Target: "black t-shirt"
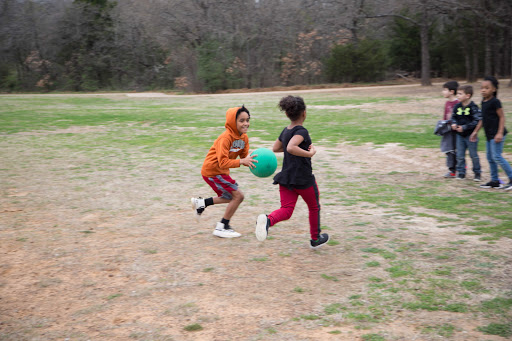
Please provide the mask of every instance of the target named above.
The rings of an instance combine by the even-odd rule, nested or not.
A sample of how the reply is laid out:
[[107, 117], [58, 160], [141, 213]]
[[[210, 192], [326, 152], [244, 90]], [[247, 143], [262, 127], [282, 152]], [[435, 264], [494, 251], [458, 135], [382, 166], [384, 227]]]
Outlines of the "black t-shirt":
[[[487, 101], [482, 101], [481, 105], [482, 117], [482, 122], [486, 137], [487, 141], [493, 140], [498, 131], [499, 123], [499, 117], [497, 113], [498, 109], [502, 108], [500, 100], [494, 97]], [[506, 128], [504, 128], [503, 136], [507, 134]]]
[[279, 137], [279, 141], [282, 141], [284, 156], [282, 169], [274, 178], [274, 184], [279, 184], [290, 188], [305, 189], [315, 184], [315, 178], [312, 172], [311, 158], [307, 157], [302, 157], [293, 155], [287, 152], [287, 147], [291, 139], [296, 135], [301, 135], [304, 139], [299, 145], [300, 148], [307, 151], [312, 142], [307, 129], [302, 126], [296, 126], [291, 129], [284, 128]]

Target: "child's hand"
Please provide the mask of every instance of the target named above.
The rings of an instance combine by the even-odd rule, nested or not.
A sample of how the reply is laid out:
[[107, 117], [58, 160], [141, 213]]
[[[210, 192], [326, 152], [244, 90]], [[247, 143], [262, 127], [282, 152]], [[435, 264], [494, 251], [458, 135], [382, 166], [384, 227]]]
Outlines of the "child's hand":
[[308, 149], [308, 150], [311, 154], [310, 157], [314, 156], [316, 153], [316, 148], [312, 145], [314, 144], [311, 144]]
[[463, 132], [463, 127], [459, 125], [457, 125], [455, 130], [458, 132]]
[[451, 126], [452, 130], [457, 130], [457, 126], [458, 127], [456, 124], [452, 124]]
[[494, 140], [497, 144], [498, 143], [502, 142], [503, 138], [503, 134], [501, 133], [497, 133], [494, 138]]
[[250, 168], [254, 168], [255, 167], [254, 163], [258, 163], [258, 160], [256, 160], [252, 159], [258, 155], [256, 154], [252, 155], [250, 155], [243, 159], [240, 159], [240, 164], [246, 166]]
[[476, 142], [477, 140], [477, 133], [473, 132], [470, 136], [469, 140], [472, 142]]

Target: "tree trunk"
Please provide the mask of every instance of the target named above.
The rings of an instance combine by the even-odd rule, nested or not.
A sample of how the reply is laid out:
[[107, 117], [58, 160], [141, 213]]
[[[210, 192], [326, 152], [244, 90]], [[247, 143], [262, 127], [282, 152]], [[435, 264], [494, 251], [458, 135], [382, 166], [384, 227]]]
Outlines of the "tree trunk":
[[[472, 72], [471, 76], [468, 80], [469, 84], [477, 81], [477, 79], [479, 71], [479, 62], [478, 53], [480, 49], [479, 43], [478, 43], [477, 39], [472, 39], [472, 49], [471, 47], [472, 53]], [[473, 27], [474, 31], [474, 36], [477, 37], [480, 30], [480, 28], [476, 25]]]
[[493, 59], [492, 56], [491, 39], [491, 35], [489, 31], [489, 29], [486, 30], [485, 39], [485, 52], [484, 77], [490, 75], [492, 75], [492, 66], [491, 64]]
[[508, 85], [508, 87], [512, 87], [512, 24], [510, 27], [510, 37], [509, 35], [510, 43], [510, 52], [511, 50], [510, 57], [510, 64], [511, 70], [510, 68], [511, 75], [511, 79]]
[[466, 50], [465, 55], [465, 59], [466, 75], [466, 79], [468, 82], [472, 82], [471, 80], [473, 76], [473, 72], [471, 63], [471, 59], [470, 52]]
[[492, 61], [493, 59], [492, 68], [492, 74], [496, 76], [497, 78], [501, 76], [502, 75], [501, 60], [502, 55], [501, 54], [501, 50], [498, 45], [502, 42], [501, 37], [502, 33], [500, 29], [499, 31], [494, 32], [494, 36], [492, 40], [492, 46], [491, 44], [492, 52]]
[[425, 17], [420, 27], [421, 45], [421, 86], [432, 86], [430, 72], [431, 68], [430, 61], [429, 48], [428, 25], [426, 22], [427, 20]]

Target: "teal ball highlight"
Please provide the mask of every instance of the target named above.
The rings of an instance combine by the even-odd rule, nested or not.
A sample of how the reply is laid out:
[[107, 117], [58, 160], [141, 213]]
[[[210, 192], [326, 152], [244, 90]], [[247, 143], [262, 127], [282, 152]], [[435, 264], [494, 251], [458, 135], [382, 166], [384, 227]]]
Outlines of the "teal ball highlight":
[[277, 168], [277, 159], [274, 153], [270, 149], [266, 148], [259, 148], [252, 152], [251, 155], [258, 155], [253, 159], [258, 161], [258, 163], [254, 163], [255, 167], [250, 169], [251, 172], [258, 177], [266, 177], [270, 176], [274, 173]]

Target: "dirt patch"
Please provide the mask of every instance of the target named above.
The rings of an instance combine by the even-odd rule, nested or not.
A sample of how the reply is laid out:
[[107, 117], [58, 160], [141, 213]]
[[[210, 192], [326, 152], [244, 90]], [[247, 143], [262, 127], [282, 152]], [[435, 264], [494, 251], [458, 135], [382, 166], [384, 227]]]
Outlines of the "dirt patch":
[[95, 127], [87, 126], [74, 126], [68, 128], [58, 129], [49, 131], [47, 130], [41, 131], [37, 131], [21, 132], [15, 133], [12, 135], [35, 136], [40, 136], [56, 134], [84, 134], [102, 132], [106, 131], [106, 127], [93, 126]]
[[[483, 334], [475, 328], [489, 323], [490, 319], [454, 312], [410, 311], [382, 301], [374, 309], [391, 309], [390, 318], [377, 323], [357, 323], [347, 310], [326, 314], [326, 308], [337, 304], [351, 308], [356, 295], [371, 299], [370, 277], [381, 278], [391, 286], [392, 282], [383, 267], [371, 268], [365, 265], [371, 261], [387, 262], [380, 255], [362, 252], [366, 247], [388, 248], [391, 242], [404, 246], [425, 247], [425, 252], [450, 247], [449, 242], [465, 240], [458, 248], [459, 265], [471, 266], [476, 251], [491, 252], [508, 261], [492, 273], [495, 286], [492, 293], [481, 293], [480, 299], [496, 297], [496, 292], [510, 291], [512, 242], [502, 238], [491, 246], [477, 236], [461, 236], [456, 233], [471, 230], [461, 223], [444, 229], [426, 208], [412, 216], [363, 202], [350, 206], [339, 205], [328, 182], [337, 181], [346, 186], [357, 186], [372, 177], [387, 185], [406, 183], [416, 187], [420, 181], [438, 181], [445, 170], [443, 156], [436, 149], [409, 150], [393, 144], [383, 146], [342, 144], [328, 148], [319, 146], [314, 162], [322, 203], [322, 224], [337, 243], [314, 252], [308, 248], [307, 209], [300, 201], [292, 218], [271, 229], [269, 239], [260, 244], [253, 235], [257, 214], [268, 213], [279, 206], [278, 192], [269, 179], [254, 178], [245, 168], [232, 172], [247, 195], [232, 224], [244, 236], [233, 241], [212, 237], [213, 226], [222, 214], [224, 207], [209, 207], [199, 223], [194, 220], [189, 204], [190, 196], [211, 196], [209, 188], [201, 182], [197, 162], [167, 157], [162, 160], [151, 160], [141, 154], [130, 157], [95, 158], [85, 153], [61, 154], [51, 159], [36, 157], [20, 160], [17, 151], [38, 156], [41, 151], [22, 146], [25, 139], [37, 133], [11, 135], [19, 147], [10, 146], [4, 160], [10, 165], [3, 175], [0, 215], [0, 330], [4, 340], [359, 340], [364, 334], [378, 333], [390, 340], [440, 340], [439, 334], [424, 332], [426, 326], [450, 324], [457, 328], [450, 340], [505, 340], [501, 337]], [[468, 181], [444, 180], [447, 192], [465, 186], [469, 191], [478, 185]], [[433, 263], [443, 266], [443, 260], [414, 259], [418, 271], [430, 271]], [[102, 131], [102, 127], [74, 127], [50, 133], [93, 133]], [[196, 331], [186, 331], [194, 325], [201, 327]], [[483, 161], [484, 173], [489, 173]]]

